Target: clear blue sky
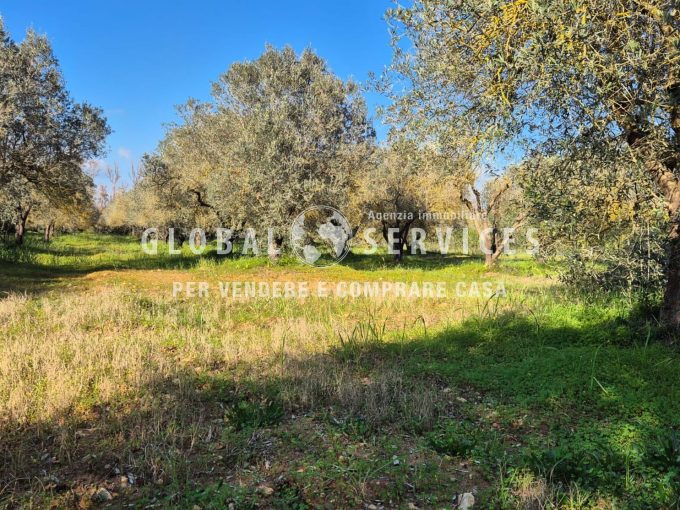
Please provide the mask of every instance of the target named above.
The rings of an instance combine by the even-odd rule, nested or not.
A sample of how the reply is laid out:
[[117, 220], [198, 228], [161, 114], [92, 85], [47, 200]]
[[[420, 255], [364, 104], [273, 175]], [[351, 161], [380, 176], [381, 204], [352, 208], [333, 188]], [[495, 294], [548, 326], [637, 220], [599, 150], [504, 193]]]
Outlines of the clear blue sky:
[[[21, 40], [29, 27], [48, 36], [61, 65], [69, 90], [77, 101], [85, 100], [103, 108], [114, 132], [109, 138], [107, 161], [119, 161], [122, 170], [127, 171], [130, 158], [135, 161], [145, 152], [153, 150], [164, 134], [163, 124], [175, 119], [174, 107], [190, 97], [205, 99], [209, 97], [210, 83], [234, 61], [257, 58], [268, 42], [278, 47], [289, 44], [298, 52], [309, 46], [327, 60], [332, 70], [341, 77], [364, 82], [370, 70], [379, 73], [391, 58], [387, 25], [383, 18], [384, 12], [393, 4], [388, 0], [345, 0], [175, 1], [145, 0], [133, 1], [5, 0], [0, 6], [0, 12], [14, 40]], [[380, 98], [368, 95], [369, 108], [373, 109]]]

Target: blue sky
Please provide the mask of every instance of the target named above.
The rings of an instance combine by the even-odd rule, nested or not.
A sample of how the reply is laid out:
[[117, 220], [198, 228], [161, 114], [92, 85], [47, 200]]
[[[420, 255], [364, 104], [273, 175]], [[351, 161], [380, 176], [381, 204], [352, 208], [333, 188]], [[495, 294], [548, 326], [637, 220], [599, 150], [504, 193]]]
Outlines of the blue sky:
[[[107, 161], [118, 161], [123, 172], [145, 152], [153, 150], [164, 133], [163, 124], [175, 119], [174, 107], [192, 97], [206, 100], [209, 96], [210, 84], [235, 61], [257, 58], [268, 42], [278, 47], [289, 44], [297, 51], [310, 47], [327, 60], [333, 72], [345, 79], [350, 77], [364, 83], [370, 70], [379, 73], [390, 60], [389, 33], [382, 15], [393, 4], [388, 0], [330, 0], [188, 1], [129, 1], [9, 0], [0, 4], [0, 12], [14, 40], [21, 40], [29, 27], [48, 36], [59, 60], [70, 92], [77, 101], [85, 100], [104, 109], [114, 133], [109, 137]], [[370, 94], [367, 99], [372, 111], [380, 98]]]

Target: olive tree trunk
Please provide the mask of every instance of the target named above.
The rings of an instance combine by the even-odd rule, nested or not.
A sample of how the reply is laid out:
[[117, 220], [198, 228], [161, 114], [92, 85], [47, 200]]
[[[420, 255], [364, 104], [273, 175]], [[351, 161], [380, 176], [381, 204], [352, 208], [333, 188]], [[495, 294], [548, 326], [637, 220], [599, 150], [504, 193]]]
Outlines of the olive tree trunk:
[[[408, 240], [408, 235], [412, 222], [414, 221], [410, 220], [403, 223], [399, 222], [393, 225], [383, 222], [382, 227], [383, 238], [394, 255], [396, 262], [401, 262], [405, 253], [407, 252]], [[391, 228], [399, 231], [390, 238], [389, 232]]]
[[680, 328], [680, 235], [678, 235], [678, 225], [676, 224], [673, 228], [668, 248], [668, 256], [666, 270], [666, 275], [667, 279], [661, 311], [660, 319], [663, 324], [677, 328]]
[[45, 226], [44, 231], [44, 242], [50, 242], [52, 238], [54, 232], [55, 222], [54, 220], [50, 220], [48, 224]]
[[17, 221], [15, 225], [15, 241], [17, 245], [22, 245], [24, 241], [25, 231], [27, 219], [29, 215], [31, 210], [31, 205], [24, 211], [19, 208]]
[[269, 240], [268, 245], [267, 252], [268, 256], [271, 261], [278, 261], [281, 257], [281, 252], [283, 245], [283, 238], [276, 237]]
[[665, 326], [680, 331], [680, 183], [674, 173], [658, 161], [651, 158], [647, 159], [646, 168], [656, 181], [664, 193], [667, 203], [667, 208], [670, 220], [670, 229], [666, 251], [666, 265], [665, 269], [666, 283], [660, 315], [660, 322]]
[[485, 266], [487, 269], [491, 269], [494, 265], [499, 255], [496, 239], [496, 229], [488, 226], [488, 222], [484, 221], [481, 226], [481, 230], [477, 230], [481, 241], [480, 244], [482, 244], [484, 248]]

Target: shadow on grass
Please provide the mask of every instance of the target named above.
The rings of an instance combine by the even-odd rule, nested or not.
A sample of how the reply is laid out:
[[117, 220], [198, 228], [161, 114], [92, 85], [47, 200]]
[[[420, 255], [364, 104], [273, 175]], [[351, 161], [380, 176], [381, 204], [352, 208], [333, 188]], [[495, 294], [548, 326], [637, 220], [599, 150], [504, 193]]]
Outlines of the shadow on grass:
[[[137, 240], [129, 237], [108, 235], [82, 234], [60, 238], [49, 244], [44, 242], [35, 234], [30, 234], [23, 246], [0, 245], [0, 295], [12, 292], [38, 294], [68, 286], [72, 281], [93, 272], [123, 270], [188, 270], [206, 262], [236, 261], [254, 258], [237, 250], [228, 255], [218, 255], [212, 246], [200, 256], [187, 251], [177, 255], [171, 255], [159, 247], [159, 255], [149, 255], [142, 252]], [[388, 269], [401, 270], [417, 269], [427, 271], [439, 270], [464, 264], [482, 262], [481, 257], [431, 254], [406, 257], [400, 264], [390, 256], [378, 253], [371, 255], [351, 253], [340, 265], [362, 271], [375, 271]], [[259, 260], [266, 264], [266, 257]], [[484, 271], [480, 264], [479, 271]]]
[[92, 272], [124, 270], [189, 270], [206, 261], [238, 260], [242, 258], [241, 254], [219, 255], [213, 250], [199, 255], [184, 251], [174, 256], [160, 250], [158, 255], [144, 254], [137, 245], [137, 241], [123, 236], [102, 236], [79, 234], [92, 243], [101, 241], [106, 244], [104, 248], [95, 248], [75, 243], [71, 245], [45, 243], [34, 235], [28, 238], [23, 246], [0, 245], [0, 296], [12, 292], [28, 293], [34, 295], [68, 286], [75, 279], [81, 278]]
[[126, 261], [82, 264], [77, 263], [60, 265], [44, 264], [33, 262], [24, 262], [0, 261], [0, 295], [13, 292], [25, 293], [36, 295], [67, 286], [75, 279], [81, 278], [92, 272], [111, 270], [144, 270], [161, 269], [176, 270], [189, 269], [196, 266], [200, 262], [201, 256], [179, 256], [174, 258], [149, 256], [149, 258]]
[[[175, 366], [170, 375], [145, 374], [144, 383], [130, 394], [104, 403], [91, 396], [88, 411], [79, 415], [74, 408], [39, 424], [3, 421], [0, 430], [2, 500], [16, 503], [26, 489], [78, 497], [76, 487], [104, 485], [120, 493], [120, 473], [132, 472], [139, 485], [151, 487], [155, 494], [174, 494], [177, 505], [199, 487], [224, 480], [225, 474], [271, 476], [258, 463], [267, 459], [287, 465], [288, 448], [282, 441], [292, 440], [311, 445], [315, 431], [307, 438], [281, 434], [277, 442], [271, 439], [272, 430], [285, 431], [292, 423], [292, 415], [306, 414], [338, 433], [385, 439], [396, 434], [422, 437], [440, 453], [474, 458], [498, 492], [501, 474], [510, 467], [529, 469], [551, 481], [580, 484], [607, 500], [635, 501], [648, 507], [668, 507], [677, 501], [680, 470], [671, 456], [659, 464], [655, 439], [680, 426], [680, 388], [677, 377], [680, 361], [676, 351], [643, 339], [644, 326], [624, 318], [581, 323], [577, 317], [557, 318], [547, 325], [514, 312], [496, 316], [470, 319], [435, 335], [424, 334], [390, 342], [370, 335], [345, 340], [327, 354], [309, 356], [279, 356], [275, 362], [262, 362], [262, 366], [213, 364], [207, 367]], [[310, 486], [338, 477], [334, 464], [316, 466], [317, 475], [302, 475], [309, 466], [282, 474], [303, 503]], [[393, 502], [406, 502], [406, 495], [394, 486]], [[450, 481], [442, 489], [454, 494], [459, 485]], [[486, 434], [460, 429], [463, 422]], [[326, 491], [346, 502], [330, 485]]]
[[483, 258], [480, 256], [468, 255], [443, 255], [435, 253], [412, 255], [406, 255], [401, 262], [397, 262], [392, 255], [381, 253], [369, 254], [351, 253], [342, 261], [341, 265], [357, 270], [366, 271], [373, 271], [389, 269], [408, 269], [431, 270], [440, 270], [452, 266], [457, 266], [472, 262], [483, 263]]

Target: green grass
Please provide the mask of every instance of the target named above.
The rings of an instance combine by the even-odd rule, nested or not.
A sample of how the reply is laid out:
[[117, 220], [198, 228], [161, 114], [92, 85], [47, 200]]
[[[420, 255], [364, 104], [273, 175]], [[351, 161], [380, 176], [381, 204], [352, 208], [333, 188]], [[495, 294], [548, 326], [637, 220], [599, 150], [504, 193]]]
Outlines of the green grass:
[[[677, 351], [658, 342], [652, 314], [627, 295], [579, 295], [555, 283], [554, 268], [520, 257], [507, 258], [492, 274], [475, 257], [409, 257], [399, 266], [385, 255], [352, 254], [340, 265], [322, 270], [299, 265], [291, 257], [274, 264], [264, 258], [195, 256], [185, 249], [179, 257], [143, 255], [136, 239], [89, 234], [59, 236], [48, 246], [32, 237], [25, 248], [0, 250], [0, 329], [0, 457], [0, 505], [44, 508], [92, 505], [92, 493], [104, 486], [113, 494], [113, 506], [177, 508], [306, 508], [381, 508], [453, 508], [455, 494], [475, 491], [478, 508], [677, 508], [680, 504], [680, 360]], [[171, 298], [168, 285], [175, 277], [190, 280], [362, 280], [471, 282], [504, 280], [507, 297], [453, 297], [429, 300], [316, 298], [239, 300]], [[135, 483], [120, 481], [130, 473]]]

